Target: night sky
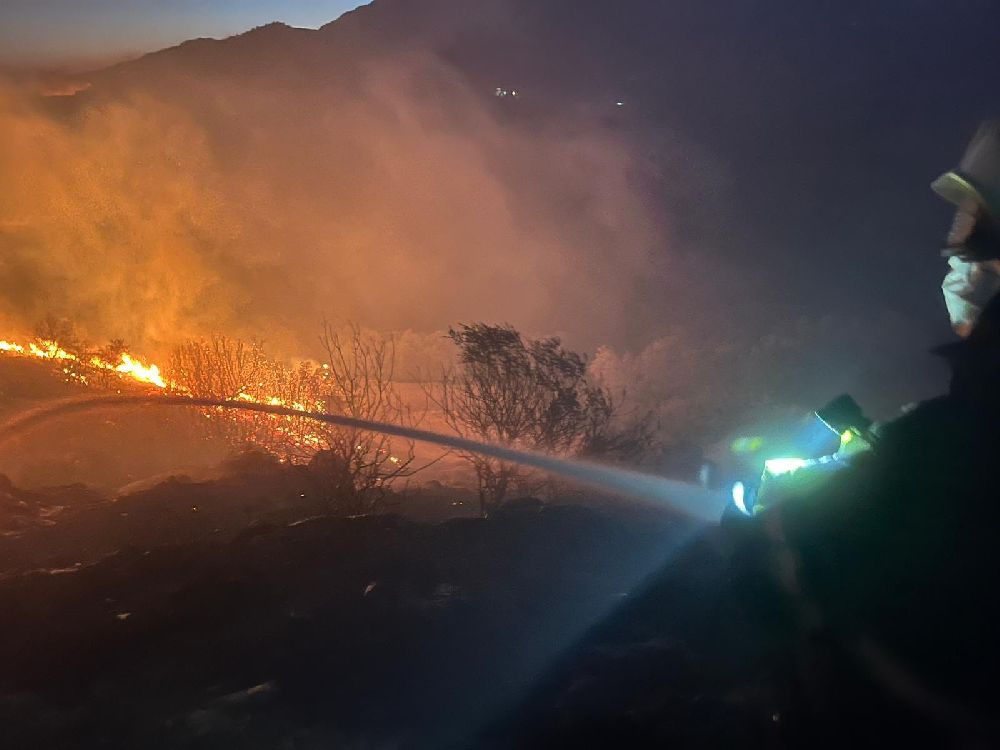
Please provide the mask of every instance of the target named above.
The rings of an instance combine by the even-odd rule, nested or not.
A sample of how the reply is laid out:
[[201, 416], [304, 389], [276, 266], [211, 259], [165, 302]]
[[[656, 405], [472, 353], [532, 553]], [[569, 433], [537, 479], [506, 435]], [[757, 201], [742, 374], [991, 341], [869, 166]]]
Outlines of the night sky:
[[0, 64], [71, 64], [93, 60], [99, 61], [151, 51], [196, 37], [225, 37], [274, 20], [298, 27], [318, 27], [363, 4], [357, 0], [169, 0], [3, 0], [0, 4]]

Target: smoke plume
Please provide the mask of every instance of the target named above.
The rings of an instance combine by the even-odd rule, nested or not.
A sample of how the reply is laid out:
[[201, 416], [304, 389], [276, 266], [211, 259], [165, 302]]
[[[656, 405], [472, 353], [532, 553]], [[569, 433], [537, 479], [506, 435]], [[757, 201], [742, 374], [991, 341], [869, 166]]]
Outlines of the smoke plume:
[[[729, 188], [726, 165], [696, 144], [630, 113], [631, 102], [566, 100], [555, 106], [528, 85], [515, 96], [495, 97], [438, 56], [402, 47], [394, 53], [366, 58], [348, 72], [256, 63], [251, 47], [232, 47], [235, 63], [212, 67], [189, 64], [201, 47], [184, 47], [154, 59], [40, 91], [18, 82], [0, 87], [0, 174], [6, 177], [0, 217], [0, 325], [16, 334], [48, 314], [73, 320], [93, 343], [119, 337], [155, 359], [181, 339], [215, 333], [264, 340], [270, 352], [284, 357], [314, 356], [320, 321], [350, 319], [369, 329], [398, 332], [399, 374], [432, 370], [452, 354], [440, 331], [462, 321], [508, 322], [531, 336], [560, 334], [571, 348], [597, 352], [591, 372], [615, 392], [626, 391], [632, 409], [655, 411], [665, 429], [700, 437], [719, 433], [739, 414], [777, 404], [807, 405], [863, 382], [902, 350], [921, 356], [921, 344], [904, 321], [833, 317], [782, 324], [780, 303], [768, 304], [751, 248], [741, 257], [718, 258], [705, 231]], [[897, 374], [909, 359], [894, 359]]]
[[417, 56], [365, 69], [356, 88], [235, 85], [227, 78], [163, 77], [161, 84], [81, 93], [62, 108], [11, 87], [0, 93], [0, 170], [8, 177], [0, 218], [0, 316], [8, 325], [29, 325], [47, 313], [72, 319], [94, 340], [120, 337], [153, 353], [183, 337], [217, 331], [264, 338], [289, 353], [308, 353], [320, 318], [347, 319], [381, 330], [435, 331], [461, 320], [507, 321], [528, 331], [563, 331], [589, 345], [632, 334], [626, 303], [664, 260], [668, 239], [662, 218], [642, 194], [651, 166], [599, 113], [580, 111], [574, 118], [517, 120], [432, 57]]

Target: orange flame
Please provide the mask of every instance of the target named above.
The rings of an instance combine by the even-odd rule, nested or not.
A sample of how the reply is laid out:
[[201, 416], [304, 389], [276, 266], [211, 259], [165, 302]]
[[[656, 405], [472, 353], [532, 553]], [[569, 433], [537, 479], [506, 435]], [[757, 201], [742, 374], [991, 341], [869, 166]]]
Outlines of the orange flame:
[[[162, 376], [159, 367], [154, 364], [147, 365], [137, 358], [127, 353], [121, 353], [119, 363], [110, 363], [95, 355], [85, 362], [77, 355], [67, 351], [54, 341], [42, 339], [38, 339], [25, 345], [6, 340], [0, 340], [0, 353], [12, 356], [27, 356], [44, 359], [78, 363], [84, 367], [90, 367], [107, 370], [113, 370], [127, 379], [165, 389], [169, 386]], [[69, 378], [87, 384], [86, 373], [71, 369], [67, 366], [62, 369]]]
[[[134, 382], [176, 394], [191, 395], [186, 385], [165, 378], [159, 367], [127, 352], [121, 353], [116, 362], [97, 354], [82, 357], [64, 349], [55, 340], [37, 339], [23, 344], [8, 340], [0, 340], [0, 356], [46, 359], [60, 362], [60, 369], [67, 381], [90, 387], [101, 381], [92, 377], [96, 371], [112, 372], [125, 381]], [[311, 453], [324, 447], [324, 440], [311, 426], [298, 423], [297, 418], [268, 416], [268, 425], [261, 434], [250, 433], [246, 437], [251, 443], [278, 437]], [[236, 400], [291, 408], [297, 411], [324, 410], [323, 402], [309, 403], [288, 400], [260, 392], [254, 394], [242, 392], [235, 396]], [[249, 423], [260, 419], [260, 415], [233, 412], [225, 414], [224, 418], [240, 423]], [[204, 416], [210, 419], [215, 418], [207, 411]], [[265, 383], [258, 383], [262, 389]]]
[[48, 359], [54, 359], [78, 361], [76, 356], [67, 352], [58, 346], [57, 342], [45, 340], [29, 343], [29, 353], [33, 356]]
[[129, 376], [137, 381], [152, 384], [159, 388], [163, 389], [167, 388], [167, 384], [162, 377], [159, 369], [157, 365], [153, 364], [146, 366], [126, 353], [121, 353], [121, 363], [114, 369], [118, 372]]

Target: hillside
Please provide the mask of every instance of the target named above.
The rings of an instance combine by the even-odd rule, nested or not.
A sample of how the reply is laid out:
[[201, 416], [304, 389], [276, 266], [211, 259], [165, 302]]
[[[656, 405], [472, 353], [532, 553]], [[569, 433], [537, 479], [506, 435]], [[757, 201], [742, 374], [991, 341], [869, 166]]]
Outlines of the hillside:
[[[702, 342], [712, 339], [744, 360], [759, 342], [789, 337], [794, 369], [825, 352], [827, 329], [846, 332], [836, 367], [785, 371], [790, 386], [767, 397], [802, 408], [838, 390], [871, 388], [876, 381], [900, 383], [900, 392], [861, 394], [879, 414], [941, 389], [941, 376], [921, 353], [948, 335], [937, 289], [944, 269], [935, 250], [948, 213], [926, 187], [951, 162], [979, 118], [989, 115], [997, 50], [988, 33], [991, 2], [851, 3], [819, 8], [784, 0], [728, 5], [688, 2], [560, 2], [375, 1], [316, 31], [271, 24], [225, 40], [198, 39], [85, 77], [90, 88], [48, 103], [70, 142], [56, 153], [83, 154], [76, 175], [110, 160], [105, 183], [84, 186], [69, 201], [95, 207], [92, 253], [112, 253], [113, 287], [144, 277], [149, 290], [134, 300], [96, 298], [57, 217], [41, 216], [37, 236], [24, 230], [0, 236], [9, 251], [31, 256], [38, 245], [65, 247], [70, 272], [39, 286], [101, 335], [120, 335], [152, 352], [180, 330], [260, 336], [291, 357], [310, 356], [317, 319], [351, 318], [381, 330], [439, 331], [462, 320], [508, 321], [530, 333], [558, 332], [584, 352], [608, 345], [621, 353], [673, 341], [697, 360], [679, 392], [708, 390]], [[740, 373], [727, 367], [728, 381], [692, 398], [720, 401]], [[892, 338], [899, 351], [883, 355], [867, 338]], [[41, 294], [28, 304], [36, 318], [47, 311]]]

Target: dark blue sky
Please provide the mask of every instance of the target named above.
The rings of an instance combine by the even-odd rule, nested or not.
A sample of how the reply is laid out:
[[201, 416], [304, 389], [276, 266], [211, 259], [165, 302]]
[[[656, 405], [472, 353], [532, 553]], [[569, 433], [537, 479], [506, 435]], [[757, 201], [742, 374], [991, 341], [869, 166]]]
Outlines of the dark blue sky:
[[225, 37], [274, 20], [295, 26], [317, 27], [364, 3], [359, 0], [0, 0], [0, 64], [56, 64], [104, 60], [158, 49], [194, 37]]

